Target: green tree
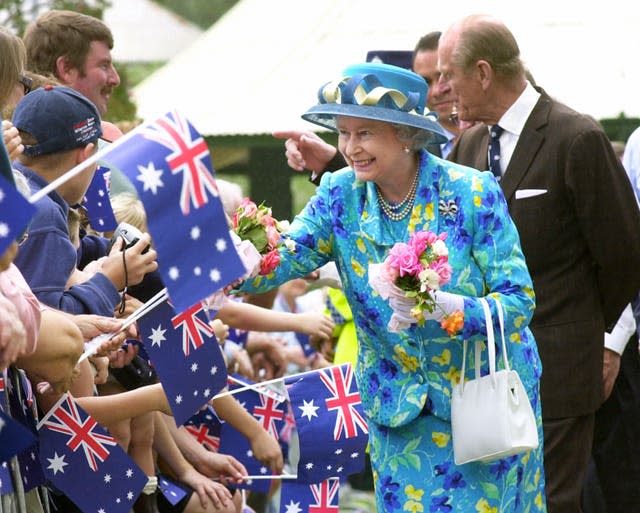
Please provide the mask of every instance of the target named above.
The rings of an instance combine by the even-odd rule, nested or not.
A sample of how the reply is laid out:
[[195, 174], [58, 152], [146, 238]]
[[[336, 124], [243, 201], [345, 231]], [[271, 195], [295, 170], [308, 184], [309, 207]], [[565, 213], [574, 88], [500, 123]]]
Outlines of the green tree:
[[208, 28], [212, 25], [233, 6], [237, 3], [237, 0], [154, 0], [159, 4], [171, 10], [182, 17], [188, 20], [204, 29]]
[[41, 12], [52, 9], [70, 10], [90, 15], [102, 19], [105, 8], [109, 7], [111, 4], [110, 0], [35, 0], [32, 2], [24, 2], [24, 0], [3, 0], [3, 9], [0, 10], [0, 24], [15, 31], [15, 33], [22, 35], [28, 23], [33, 19]]

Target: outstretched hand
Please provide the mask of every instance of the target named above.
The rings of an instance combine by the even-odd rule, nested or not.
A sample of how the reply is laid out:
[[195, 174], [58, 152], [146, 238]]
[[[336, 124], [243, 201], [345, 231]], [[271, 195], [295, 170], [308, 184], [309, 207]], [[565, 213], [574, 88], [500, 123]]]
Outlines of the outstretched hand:
[[285, 144], [285, 154], [287, 158], [287, 164], [296, 171], [301, 172], [307, 169], [316, 172], [322, 171], [336, 154], [338, 149], [327, 143], [312, 131], [293, 131], [276, 131], [271, 134], [278, 139], [286, 139]]

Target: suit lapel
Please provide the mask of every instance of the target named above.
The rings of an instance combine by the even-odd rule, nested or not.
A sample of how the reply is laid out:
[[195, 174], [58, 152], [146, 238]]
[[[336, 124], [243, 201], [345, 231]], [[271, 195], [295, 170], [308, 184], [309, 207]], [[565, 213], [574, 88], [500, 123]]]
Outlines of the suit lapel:
[[541, 91], [541, 96], [536, 104], [523, 128], [508, 166], [500, 184], [505, 197], [508, 202], [527, 172], [531, 165], [545, 139], [543, 128], [547, 123], [551, 107], [551, 100], [545, 92]]

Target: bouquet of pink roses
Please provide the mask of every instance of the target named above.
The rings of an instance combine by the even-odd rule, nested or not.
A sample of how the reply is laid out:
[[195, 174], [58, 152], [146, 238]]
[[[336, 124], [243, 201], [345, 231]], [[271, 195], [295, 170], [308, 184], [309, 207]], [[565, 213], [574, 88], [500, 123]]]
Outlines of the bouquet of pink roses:
[[451, 336], [461, 329], [463, 322], [463, 312], [459, 309], [449, 312], [445, 311], [441, 302], [436, 300], [436, 292], [450, 281], [452, 271], [448, 259], [448, 249], [445, 244], [446, 232], [439, 235], [429, 231], [420, 231], [412, 234], [407, 243], [399, 242], [392, 247], [386, 259], [380, 264], [369, 264], [369, 283], [380, 295], [383, 299], [388, 300], [394, 312], [388, 326], [391, 331], [395, 332], [407, 328], [413, 323], [422, 326], [427, 319], [439, 319], [443, 328]]
[[[262, 203], [258, 206], [248, 198], [244, 198], [242, 202], [235, 212], [232, 219], [232, 230], [241, 240], [250, 242], [260, 256], [259, 269], [257, 274], [266, 275], [272, 272], [280, 263], [280, 253], [278, 246], [282, 239], [282, 235], [288, 226], [288, 221], [278, 221], [273, 218], [271, 208], [266, 206]], [[288, 247], [293, 241], [287, 240], [283, 241]]]

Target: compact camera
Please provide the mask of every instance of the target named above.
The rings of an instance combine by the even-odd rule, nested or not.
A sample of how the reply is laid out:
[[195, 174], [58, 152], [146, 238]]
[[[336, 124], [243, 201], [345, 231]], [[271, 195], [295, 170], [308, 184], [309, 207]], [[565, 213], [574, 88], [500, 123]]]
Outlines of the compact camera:
[[[107, 253], [110, 253], [113, 246], [121, 237], [124, 241], [123, 250], [127, 249], [135, 245], [142, 236], [143, 235], [141, 231], [135, 227], [122, 221], [115, 230], [107, 248]], [[147, 246], [142, 253], [144, 254], [149, 250], [150, 246]]]

